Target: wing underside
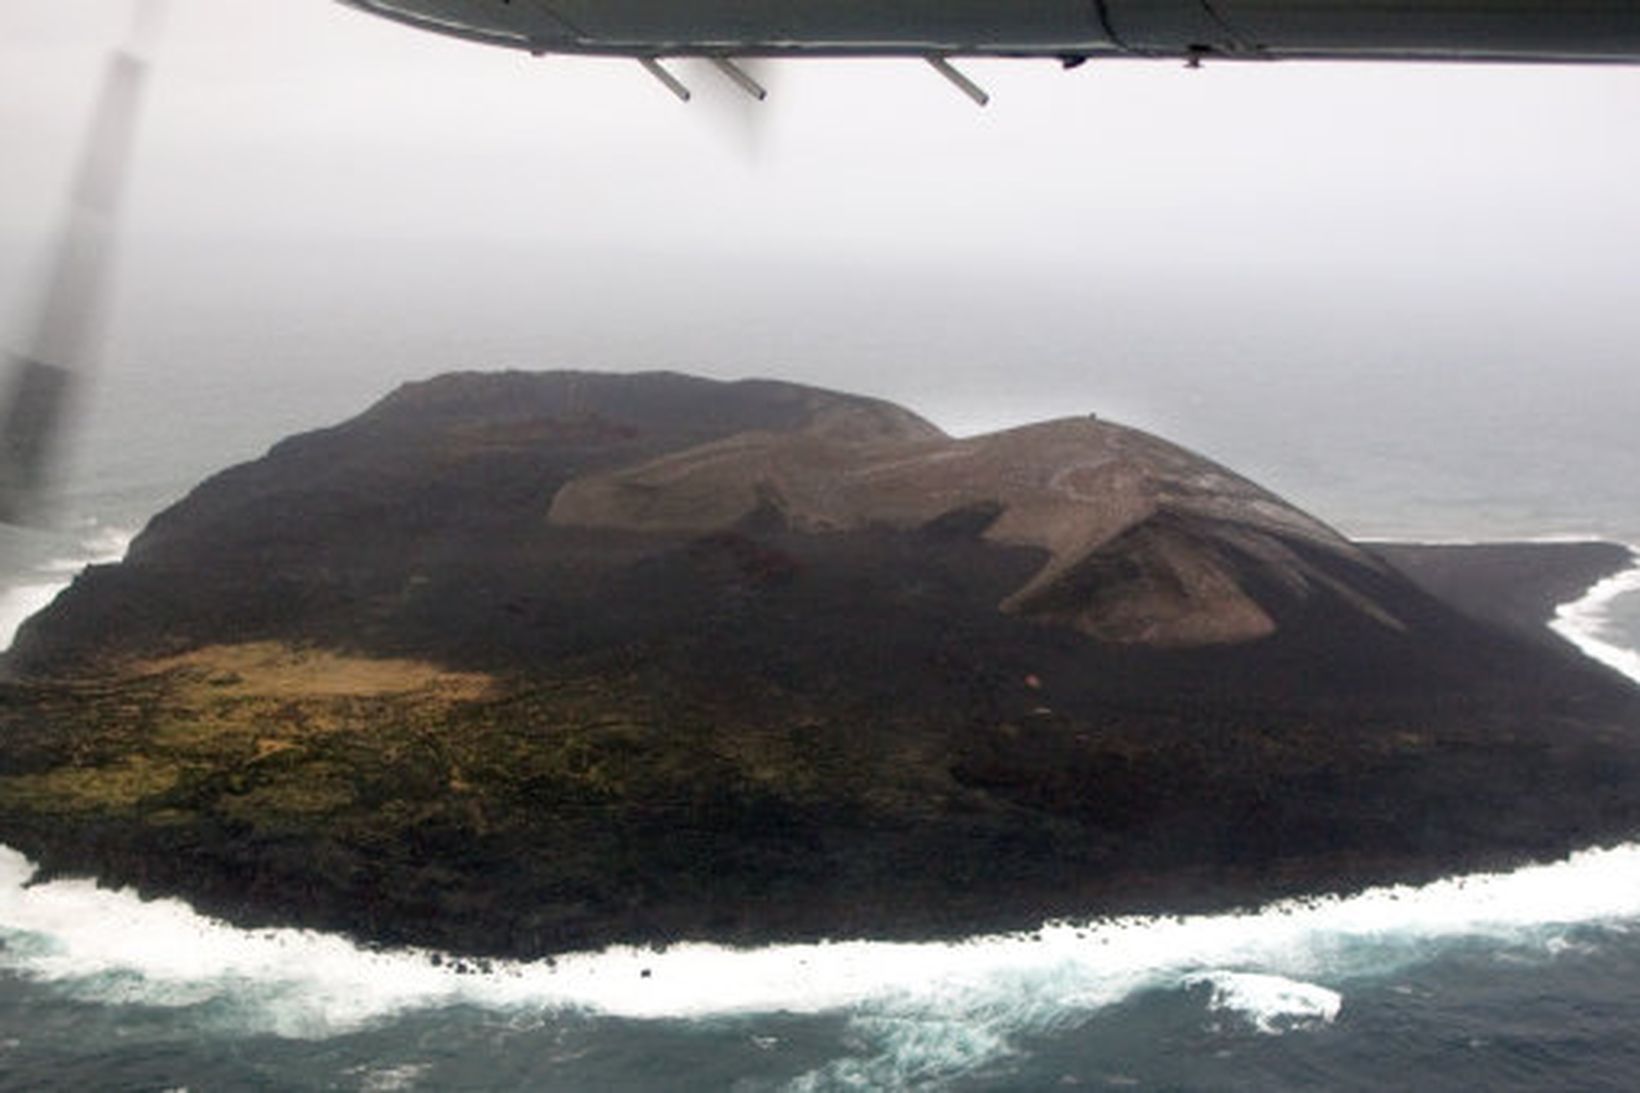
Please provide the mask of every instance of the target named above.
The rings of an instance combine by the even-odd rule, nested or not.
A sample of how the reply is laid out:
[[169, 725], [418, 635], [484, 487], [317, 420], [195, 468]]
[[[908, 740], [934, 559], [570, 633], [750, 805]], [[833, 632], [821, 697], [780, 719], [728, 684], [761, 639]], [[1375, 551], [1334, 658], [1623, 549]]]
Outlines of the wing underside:
[[1033, 56], [1076, 59], [1100, 56], [1461, 60], [1580, 62], [1630, 62], [1640, 58], [1640, 5], [1627, 0], [1574, 0], [1552, 3], [1517, 0], [1429, 0], [1419, 3], [1360, 0], [836, 0], [830, 3], [729, 0], [340, 0], [357, 8], [437, 33], [532, 51], [651, 57], [696, 55]]

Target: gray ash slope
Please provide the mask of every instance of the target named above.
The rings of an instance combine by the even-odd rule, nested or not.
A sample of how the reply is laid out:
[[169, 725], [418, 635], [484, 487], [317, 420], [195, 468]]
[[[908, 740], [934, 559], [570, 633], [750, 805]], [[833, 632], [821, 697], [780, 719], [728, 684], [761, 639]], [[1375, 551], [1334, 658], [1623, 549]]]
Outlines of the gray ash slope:
[[[886, 403], [775, 382], [721, 383], [668, 374], [452, 374], [401, 389], [352, 422], [281, 442], [264, 459], [222, 472], [152, 522], [119, 565], [94, 568], [21, 632], [9, 663], [23, 680], [107, 678], [124, 663], [211, 646], [264, 642], [422, 660], [509, 680], [512, 704], [467, 719], [521, 719], [554, 734], [564, 686], [589, 679], [627, 705], [640, 697], [662, 744], [621, 745], [626, 779], [570, 801], [507, 783], [485, 799], [483, 824], [401, 832], [445, 870], [433, 891], [396, 903], [369, 843], [286, 825], [265, 860], [217, 796], [155, 802], [190, 817], [186, 868], [152, 861], [177, 831], [153, 825], [128, 836], [106, 815], [91, 836], [13, 817], [5, 834], [58, 869], [82, 867], [190, 895], [239, 918], [302, 921], [468, 950], [530, 952], [615, 940], [946, 932], [1098, 910], [1218, 905], [1551, 854], [1640, 828], [1640, 704], [1632, 687], [1562, 644], [1530, 640], [1451, 608], [1387, 563], [1234, 473], [1154, 437], [1093, 419], [1069, 419], [961, 441]], [[572, 814], [588, 834], [584, 863], [526, 853], [543, 828]], [[58, 762], [38, 740], [0, 771]], [[301, 875], [301, 856], [323, 842], [325, 876]], [[303, 898], [275, 894], [296, 875]]]

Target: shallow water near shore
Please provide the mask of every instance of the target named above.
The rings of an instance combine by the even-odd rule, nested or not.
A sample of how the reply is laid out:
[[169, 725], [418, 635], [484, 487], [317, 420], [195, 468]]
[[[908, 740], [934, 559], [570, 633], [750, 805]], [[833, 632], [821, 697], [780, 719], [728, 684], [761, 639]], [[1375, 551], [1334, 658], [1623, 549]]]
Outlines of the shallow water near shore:
[[[835, 944], [738, 950], [680, 944], [664, 951], [622, 949], [534, 963], [464, 961], [429, 952], [379, 952], [318, 932], [238, 930], [200, 917], [179, 901], [145, 902], [81, 879], [30, 885], [31, 865], [18, 853], [0, 849], [0, 1091], [61, 1088], [355, 1090], [425, 1089], [734, 1090], [1153, 1088], [1261, 1089], [1414, 1085], [1423, 1089], [1627, 1088], [1640, 1056], [1632, 1036], [1640, 1004], [1640, 845], [1622, 845], [1519, 871], [1230, 914], [1052, 923], [1035, 933], [922, 944]], [[144, 518], [179, 488], [133, 475], [130, 483], [104, 482], [76, 497], [60, 534], [15, 533], [4, 561], [0, 642], [87, 562], [115, 560]], [[1587, 653], [1640, 681], [1640, 563], [1562, 607], [1553, 625]], [[1442, 538], [1523, 538], [1566, 529], [1575, 500], [1563, 511], [1502, 528], [1488, 521], [1445, 529]], [[1349, 530], [1404, 529], [1383, 512], [1362, 512]], [[1638, 529], [1613, 523], [1595, 536], [1634, 543]], [[1631, 488], [1613, 478], [1607, 502]]]

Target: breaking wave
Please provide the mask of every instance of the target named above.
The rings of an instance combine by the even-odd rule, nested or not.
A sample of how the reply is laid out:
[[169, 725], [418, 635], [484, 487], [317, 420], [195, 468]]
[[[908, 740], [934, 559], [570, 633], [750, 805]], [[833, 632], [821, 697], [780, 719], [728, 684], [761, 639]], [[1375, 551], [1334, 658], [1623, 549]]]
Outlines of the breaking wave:
[[1635, 682], [1640, 683], [1640, 650], [1623, 643], [1624, 637], [1618, 634], [1611, 620], [1611, 611], [1615, 601], [1627, 596], [1640, 596], [1640, 548], [1630, 545], [1632, 567], [1597, 583], [1577, 600], [1560, 606], [1550, 626], [1553, 630], [1573, 643], [1586, 655], [1616, 670]]
[[1250, 972], [1216, 971], [1190, 976], [1186, 980], [1187, 985], [1205, 985], [1212, 988], [1208, 1006], [1213, 1011], [1233, 1013], [1245, 1018], [1259, 1031], [1270, 1034], [1334, 1023], [1342, 1007], [1342, 994], [1312, 983], [1300, 982], [1277, 975]]
[[66, 579], [49, 583], [32, 583], [14, 586], [0, 592], [0, 652], [10, 648], [18, 630], [28, 618], [48, 606], [70, 582]]
[[1259, 1033], [1278, 1034], [1325, 1026], [1346, 1012], [1349, 986], [1423, 960], [1456, 941], [1478, 939], [1550, 960], [1567, 949], [1573, 928], [1640, 920], [1640, 843], [1581, 852], [1560, 863], [1367, 891], [1351, 897], [1281, 902], [1246, 913], [1055, 922], [1029, 934], [986, 936], [948, 943], [839, 942], [743, 949], [689, 943], [660, 951], [624, 947], [533, 962], [463, 960], [421, 950], [375, 951], [336, 935], [296, 929], [244, 930], [202, 916], [178, 900], [153, 900], [76, 878], [31, 884], [34, 868], [17, 852], [0, 847], [0, 971], [49, 986], [81, 1001], [190, 1009], [208, 1026], [304, 1039], [325, 1039], [413, 1011], [455, 1006], [644, 1019], [705, 1018], [774, 1013], [846, 1015], [861, 1050], [806, 1078], [815, 1087], [840, 1084], [912, 1085], [1008, 1055], [1021, 1038], [1052, 1032], [1145, 992], [1207, 987], [1205, 1005], [1213, 1013], [1238, 1015]]
[[84, 530], [74, 550], [62, 556], [49, 558], [31, 569], [10, 586], [0, 591], [0, 653], [9, 648], [24, 621], [50, 604], [86, 565], [115, 562], [122, 559], [134, 536], [129, 530], [93, 523]]

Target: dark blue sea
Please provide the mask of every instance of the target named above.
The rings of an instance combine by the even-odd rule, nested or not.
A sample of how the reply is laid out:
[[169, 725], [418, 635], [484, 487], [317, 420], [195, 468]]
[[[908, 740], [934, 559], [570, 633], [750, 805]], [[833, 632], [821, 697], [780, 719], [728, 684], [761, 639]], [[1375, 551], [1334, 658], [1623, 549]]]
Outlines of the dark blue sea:
[[[1225, 915], [1054, 922], [1031, 934], [923, 944], [843, 943], [733, 951], [701, 946], [579, 954], [544, 963], [462, 962], [435, 953], [367, 950], [340, 937], [301, 931], [244, 931], [202, 918], [178, 901], [145, 902], [85, 878], [30, 885], [31, 864], [0, 848], [0, 1090], [722, 1090], [1381, 1089], [1634, 1089], [1640, 1057], [1640, 845], [1586, 851], [1558, 864]], [[145, 520], [211, 469], [256, 455], [281, 434], [345, 418], [391, 386], [383, 373], [309, 384], [298, 370], [247, 392], [243, 375], [162, 388], [115, 376], [86, 424], [56, 532], [0, 531], [0, 640], [89, 561], [115, 559]], [[1249, 470], [1350, 532], [1457, 540], [1582, 535], [1640, 544], [1632, 467], [1595, 460], [1564, 470], [1580, 488], [1544, 488], [1531, 444], [1469, 460], [1458, 446], [1413, 451], [1404, 467], [1375, 447], [1328, 438], [1329, 466], [1319, 470], [1300, 436], [1252, 423], [1241, 434], [1210, 427], [1175, 438]], [[1556, 625], [1589, 652], [1640, 681], [1640, 566], [1567, 605]], [[1417, 490], [1397, 488], [1416, 460]]]

